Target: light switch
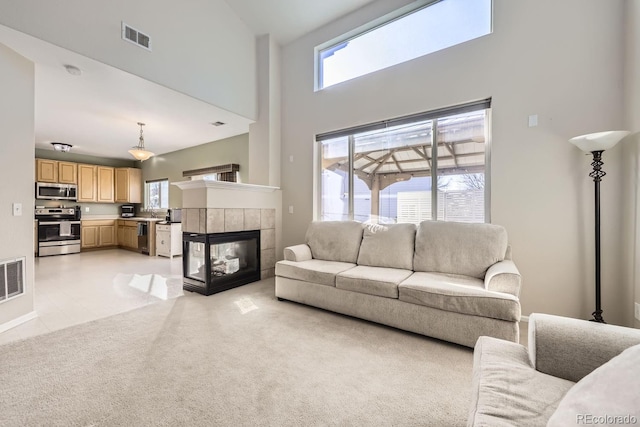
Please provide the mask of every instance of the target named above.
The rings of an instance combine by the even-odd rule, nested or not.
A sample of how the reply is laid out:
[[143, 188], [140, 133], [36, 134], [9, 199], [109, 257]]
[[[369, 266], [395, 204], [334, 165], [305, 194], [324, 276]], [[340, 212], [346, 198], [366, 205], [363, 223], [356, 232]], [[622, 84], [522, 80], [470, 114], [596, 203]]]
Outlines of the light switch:
[[538, 115], [536, 114], [534, 115], [529, 115], [528, 120], [528, 126], [530, 127], [534, 127], [538, 125]]
[[294, 157], [295, 156], [291, 155], [289, 157], [289, 162], [293, 163], [294, 161]]
[[12, 207], [13, 209], [13, 216], [22, 216], [22, 204], [20, 203], [13, 203]]
[[288, 209], [289, 214], [293, 214], [294, 213], [294, 209], [293, 205], [290, 205]]

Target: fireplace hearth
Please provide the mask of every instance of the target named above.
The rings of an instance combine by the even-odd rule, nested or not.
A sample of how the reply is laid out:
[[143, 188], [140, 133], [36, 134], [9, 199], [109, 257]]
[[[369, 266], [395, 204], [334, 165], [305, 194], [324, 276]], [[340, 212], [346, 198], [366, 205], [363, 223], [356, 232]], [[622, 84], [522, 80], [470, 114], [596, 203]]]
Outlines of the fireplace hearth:
[[196, 292], [205, 295], [209, 295], [260, 280], [261, 276], [260, 251], [260, 230], [251, 230], [222, 233], [183, 233], [183, 286], [185, 290]]

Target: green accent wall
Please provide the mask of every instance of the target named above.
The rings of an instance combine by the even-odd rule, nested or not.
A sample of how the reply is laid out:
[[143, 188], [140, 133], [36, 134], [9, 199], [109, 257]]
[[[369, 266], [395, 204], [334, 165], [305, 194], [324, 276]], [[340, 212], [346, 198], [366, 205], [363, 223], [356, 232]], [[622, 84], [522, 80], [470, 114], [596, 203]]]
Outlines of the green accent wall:
[[249, 135], [248, 133], [204, 144], [173, 152], [155, 156], [146, 161], [142, 162], [142, 171], [143, 181], [167, 178], [170, 184], [169, 189], [169, 208], [182, 208], [182, 194], [179, 188], [171, 183], [189, 180], [181, 175], [184, 171], [203, 168], [232, 163], [240, 164], [240, 182], [248, 183], [248, 163]]

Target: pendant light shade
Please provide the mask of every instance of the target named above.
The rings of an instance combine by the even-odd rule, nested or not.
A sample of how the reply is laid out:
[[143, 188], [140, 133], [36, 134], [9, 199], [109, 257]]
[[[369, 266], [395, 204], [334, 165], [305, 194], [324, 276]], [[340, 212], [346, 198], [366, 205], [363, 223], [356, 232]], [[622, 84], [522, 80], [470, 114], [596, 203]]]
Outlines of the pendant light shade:
[[128, 151], [133, 157], [140, 161], [144, 161], [155, 155], [154, 153], [146, 150], [144, 146], [143, 129], [144, 123], [139, 122], [137, 123], [140, 127], [140, 134], [139, 141], [138, 145], [133, 147], [132, 149]]

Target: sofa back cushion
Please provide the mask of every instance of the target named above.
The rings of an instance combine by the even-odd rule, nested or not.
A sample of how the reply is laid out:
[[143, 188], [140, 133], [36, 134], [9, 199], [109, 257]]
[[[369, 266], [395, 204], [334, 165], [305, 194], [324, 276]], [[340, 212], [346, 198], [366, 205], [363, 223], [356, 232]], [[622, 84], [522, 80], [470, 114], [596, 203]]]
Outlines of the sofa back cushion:
[[356, 263], [362, 239], [363, 231], [363, 224], [355, 221], [314, 221], [308, 227], [305, 238], [305, 242], [310, 248], [313, 258], [323, 260]]
[[507, 250], [508, 242], [506, 230], [501, 226], [490, 224], [464, 223], [437, 221], [424, 221], [419, 225], [416, 235], [414, 262], [414, 270], [424, 272], [438, 272], [442, 273], [464, 275], [483, 279], [486, 271], [490, 266], [504, 259]]
[[381, 225], [373, 224], [365, 226], [359, 254], [357, 261], [358, 265], [381, 267], [396, 268], [409, 270], [413, 270], [413, 262], [416, 227], [414, 224], [401, 224]]

